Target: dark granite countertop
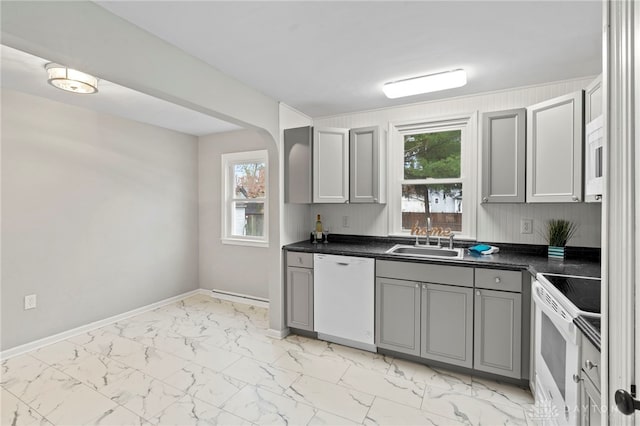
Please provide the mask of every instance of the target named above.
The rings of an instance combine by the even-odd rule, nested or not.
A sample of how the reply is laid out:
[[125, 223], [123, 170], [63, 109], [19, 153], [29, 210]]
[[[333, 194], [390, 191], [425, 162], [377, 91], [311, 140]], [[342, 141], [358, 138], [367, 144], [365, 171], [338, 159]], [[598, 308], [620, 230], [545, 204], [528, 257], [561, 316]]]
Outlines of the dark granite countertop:
[[600, 318], [595, 318], [582, 316], [578, 316], [574, 321], [574, 323], [583, 333], [592, 344], [600, 351], [601, 349], [601, 322]]
[[[410, 257], [405, 257], [394, 254], [384, 253], [396, 244], [412, 244], [412, 240], [398, 238], [346, 236], [335, 234], [330, 236], [330, 242], [326, 244], [314, 244], [307, 241], [302, 241], [286, 245], [282, 248], [291, 251], [366, 257], [388, 260], [414, 262], [431, 263], [518, 270], [527, 270], [534, 275], [539, 272], [586, 276], [595, 277], [600, 277], [599, 249], [567, 248], [567, 260], [549, 260], [546, 255], [546, 246], [534, 246], [515, 244], [493, 243], [501, 249], [499, 253], [492, 255], [474, 255], [465, 249], [464, 259], [437, 259]], [[456, 242], [455, 247], [468, 247], [477, 243], [461, 242]], [[423, 237], [420, 243], [425, 243]]]

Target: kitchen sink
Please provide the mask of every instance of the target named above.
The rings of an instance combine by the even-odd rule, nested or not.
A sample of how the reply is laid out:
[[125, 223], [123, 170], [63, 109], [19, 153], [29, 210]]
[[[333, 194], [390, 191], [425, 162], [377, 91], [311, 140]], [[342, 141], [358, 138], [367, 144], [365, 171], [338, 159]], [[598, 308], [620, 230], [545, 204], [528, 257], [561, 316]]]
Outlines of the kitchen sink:
[[388, 254], [392, 254], [402, 256], [422, 257], [433, 258], [463, 259], [464, 254], [464, 249], [460, 248], [455, 248], [451, 249], [434, 246], [420, 246], [400, 245], [396, 245], [385, 252]]

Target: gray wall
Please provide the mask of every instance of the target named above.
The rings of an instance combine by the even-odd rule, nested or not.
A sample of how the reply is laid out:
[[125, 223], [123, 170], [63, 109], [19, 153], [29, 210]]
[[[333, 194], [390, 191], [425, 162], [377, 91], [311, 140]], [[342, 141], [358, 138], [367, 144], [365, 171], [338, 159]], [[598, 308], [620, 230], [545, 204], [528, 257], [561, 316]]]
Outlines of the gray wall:
[[[198, 288], [197, 141], [195, 137], [3, 89], [2, 94], [2, 350], [92, 322]], [[23, 311], [23, 297], [34, 292], [38, 297], [38, 309]]]
[[[200, 288], [211, 289], [263, 299], [269, 298], [269, 281], [280, 275], [280, 260], [278, 204], [279, 200], [278, 155], [275, 145], [267, 141], [262, 134], [252, 130], [233, 131], [200, 137], [199, 146], [199, 170], [200, 260], [199, 264]], [[258, 150], [267, 148], [269, 157], [269, 248], [222, 244], [221, 239], [222, 220], [221, 215], [221, 195], [222, 187], [221, 154], [227, 153]]]

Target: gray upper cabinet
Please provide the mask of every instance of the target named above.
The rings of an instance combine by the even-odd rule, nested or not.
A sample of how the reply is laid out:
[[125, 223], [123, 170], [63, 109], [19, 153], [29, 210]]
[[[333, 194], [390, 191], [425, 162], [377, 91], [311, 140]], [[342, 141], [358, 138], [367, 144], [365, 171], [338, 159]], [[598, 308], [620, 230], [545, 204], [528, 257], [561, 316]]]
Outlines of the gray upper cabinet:
[[287, 252], [286, 304], [287, 310], [287, 326], [303, 330], [313, 331], [314, 327], [313, 321], [314, 315], [313, 307], [314, 305], [313, 296], [314, 292], [313, 283], [313, 255], [309, 253], [305, 253]]
[[473, 289], [470, 288], [426, 283], [422, 284], [421, 337], [421, 356], [424, 358], [443, 362], [464, 367], [471, 368], [473, 363]]
[[503, 291], [476, 289], [475, 302], [474, 341], [474, 369], [517, 379], [521, 379], [521, 331], [522, 301], [521, 294]]
[[306, 125], [305, 127], [293, 128], [284, 130], [284, 193], [285, 203], [312, 203], [312, 127]]
[[385, 171], [383, 160], [385, 155], [382, 144], [383, 140], [380, 130], [378, 126], [350, 129], [350, 180], [350, 203], [385, 203], [385, 179], [382, 175]]
[[313, 132], [313, 203], [349, 203], [349, 130], [338, 128], [322, 128], [314, 127]]
[[527, 108], [527, 202], [575, 202], [582, 201], [583, 139], [583, 90], [546, 101]]
[[376, 281], [376, 309], [375, 313], [376, 321], [375, 342], [378, 347], [416, 356], [420, 356], [420, 284], [413, 282], [388, 278], [378, 277]]
[[482, 173], [482, 203], [525, 203], [525, 174], [526, 152], [525, 138], [526, 134], [526, 109], [517, 109], [487, 113], [483, 114], [483, 128], [482, 151], [483, 164]]

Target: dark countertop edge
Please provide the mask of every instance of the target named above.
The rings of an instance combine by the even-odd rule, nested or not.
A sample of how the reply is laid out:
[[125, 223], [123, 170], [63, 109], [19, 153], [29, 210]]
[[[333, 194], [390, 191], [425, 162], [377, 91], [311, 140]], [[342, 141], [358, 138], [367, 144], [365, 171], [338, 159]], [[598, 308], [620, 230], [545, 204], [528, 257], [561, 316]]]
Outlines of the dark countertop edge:
[[[324, 244], [320, 243], [312, 244], [305, 240], [283, 246], [282, 250], [301, 252], [365, 257], [391, 261], [450, 265], [455, 266], [484, 267], [498, 269], [528, 271], [533, 277], [538, 273], [554, 273], [595, 277], [600, 277], [600, 260], [587, 259], [583, 260], [569, 259], [562, 261], [547, 259], [546, 250], [542, 256], [539, 251], [533, 252], [527, 249], [532, 246], [523, 245], [498, 243], [494, 244], [504, 249], [499, 254], [486, 256], [466, 254], [463, 259], [404, 257], [385, 253], [387, 249], [398, 243], [408, 244], [408, 239], [377, 237], [365, 237], [355, 238], [354, 237]], [[594, 252], [599, 249], [586, 249]], [[465, 249], [469, 244], [461, 246]], [[457, 243], [455, 247], [461, 247]]]
[[595, 327], [591, 324], [582, 316], [579, 316], [573, 320], [574, 323], [578, 328], [597, 349], [599, 351], [601, 351], [601, 332]]

